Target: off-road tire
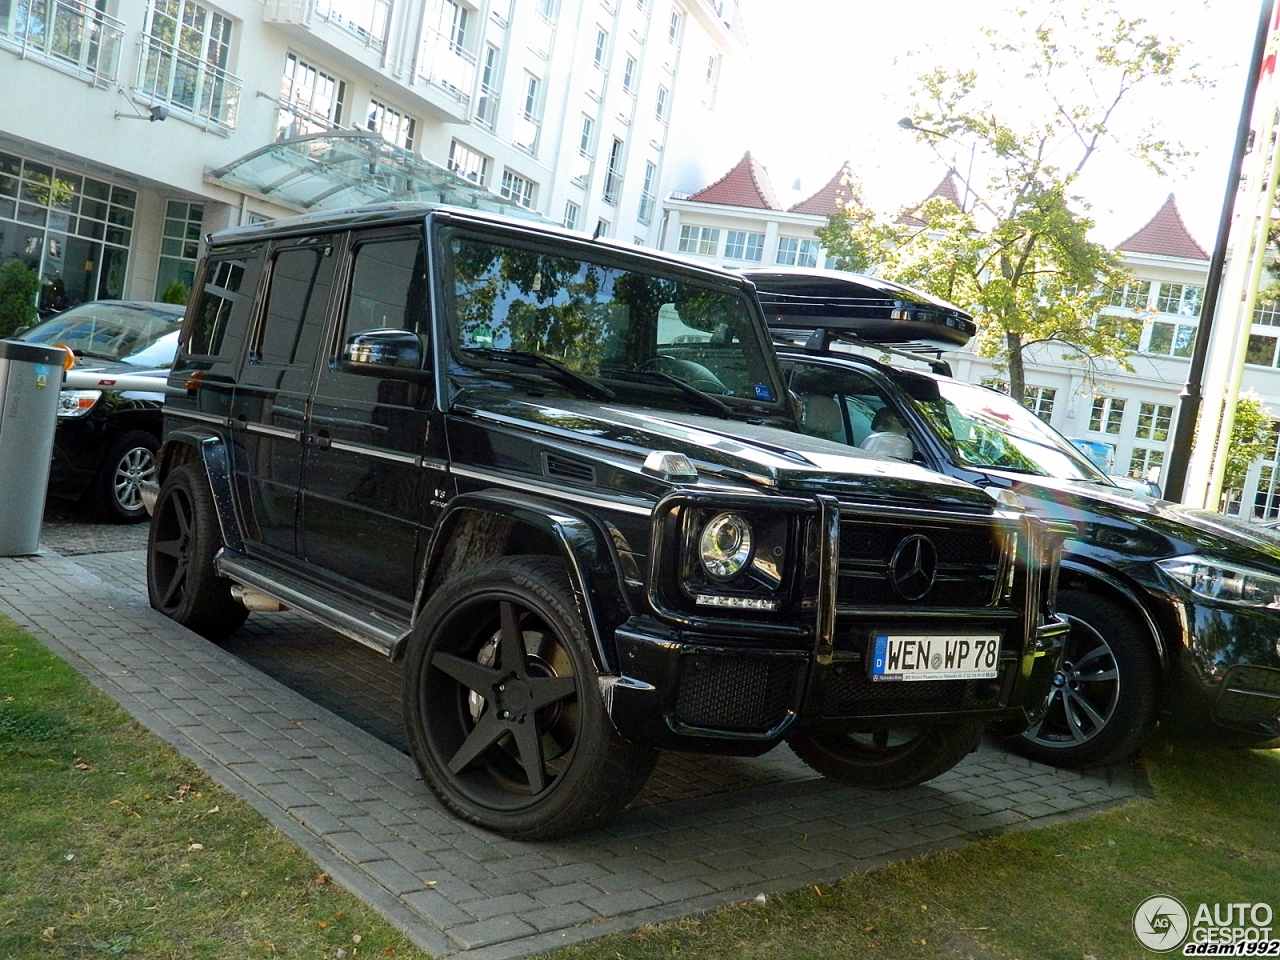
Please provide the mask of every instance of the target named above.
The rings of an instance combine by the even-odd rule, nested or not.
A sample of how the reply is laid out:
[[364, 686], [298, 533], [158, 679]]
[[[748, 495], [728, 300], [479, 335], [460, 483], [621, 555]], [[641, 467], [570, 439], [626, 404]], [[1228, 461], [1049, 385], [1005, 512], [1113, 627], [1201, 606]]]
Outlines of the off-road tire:
[[149, 535], [147, 557], [147, 584], [151, 605], [180, 624], [209, 639], [220, 639], [240, 627], [248, 615], [247, 609], [231, 596], [231, 582], [215, 573], [214, 558], [222, 543], [212, 493], [200, 464], [188, 463], [176, 467], [167, 477], [159, 493]]
[[939, 723], [911, 731], [884, 730], [880, 735], [839, 733], [795, 734], [787, 738], [788, 744], [800, 759], [823, 776], [849, 785], [871, 789], [894, 789], [916, 785], [932, 779], [953, 768], [979, 744], [983, 733], [983, 725], [973, 723]]
[[448, 809], [471, 823], [513, 838], [548, 839], [578, 831], [605, 820], [635, 796], [651, 773], [658, 752], [621, 739], [607, 714], [590, 643], [561, 560], [545, 556], [506, 557], [463, 572], [433, 594], [409, 641], [404, 672], [405, 724], [413, 758], [428, 785]]

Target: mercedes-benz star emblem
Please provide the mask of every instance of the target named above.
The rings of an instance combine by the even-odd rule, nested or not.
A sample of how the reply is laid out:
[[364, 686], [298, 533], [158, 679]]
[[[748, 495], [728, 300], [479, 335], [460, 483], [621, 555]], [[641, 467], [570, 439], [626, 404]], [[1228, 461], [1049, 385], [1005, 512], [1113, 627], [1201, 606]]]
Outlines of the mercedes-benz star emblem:
[[889, 567], [889, 578], [896, 592], [905, 600], [912, 601], [921, 599], [929, 593], [934, 584], [937, 572], [937, 552], [931, 541], [923, 535], [915, 534], [905, 538], [899, 543], [890, 560]]

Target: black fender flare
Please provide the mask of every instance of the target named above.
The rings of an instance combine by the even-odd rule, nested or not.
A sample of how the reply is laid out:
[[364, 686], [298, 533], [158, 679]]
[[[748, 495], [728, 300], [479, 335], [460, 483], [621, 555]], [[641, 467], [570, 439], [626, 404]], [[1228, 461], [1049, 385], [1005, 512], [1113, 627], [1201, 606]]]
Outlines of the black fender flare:
[[[574, 596], [591, 639], [598, 668], [603, 675], [618, 672], [611, 641], [614, 627], [633, 613], [619, 577], [619, 568], [610, 538], [600, 525], [599, 520], [562, 503], [511, 490], [490, 490], [453, 497], [435, 525], [421, 571], [414, 607], [415, 624], [444, 576], [496, 556], [522, 552], [506, 546], [488, 555], [472, 556], [464, 567], [448, 568], [448, 546], [461, 526], [480, 517], [499, 518], [539, 531], [556, 544], [565, 563]], [[408, 641], [407, 635], [391, 654], [393, 659], [399, 660]]]
[[1104, 589], [1129, 606], [1139, 618], [1150, 639], [1156, 654], [1161, 683], [1162, 698], [1166, 697], [1175, 669], [1175, 654], [1156, 620], [1144, 600], [1140, 589], [1126, 582], [1107, 570], [1063, 556], [1061, 563], [1060, 584], [1064, 586], [1084, 581], [1101, 584]]
[[190, 452], [178, 462], [199, 462], [203, 466], [213, 497], [223, 544], [232, 551], [242, 552], [243, 543], [236, 517], [232, 488], [232, 454], [224, 437], [216, 431], [199, 427], [189, 427], [167, 433], [160, 455], [158, 482], [161, 486], [175, 463], [177, 450], [184, 447]]

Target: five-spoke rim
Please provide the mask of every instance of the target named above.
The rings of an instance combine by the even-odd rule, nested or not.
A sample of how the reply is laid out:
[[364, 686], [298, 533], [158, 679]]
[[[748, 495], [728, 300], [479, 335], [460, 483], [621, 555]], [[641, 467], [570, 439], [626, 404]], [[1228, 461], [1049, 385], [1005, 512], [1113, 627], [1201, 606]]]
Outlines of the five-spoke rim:
[[116, 464], [113, 481], [113, 494], [117, 503], [124, 511], [135, 512], [142, 509], [142, 484], [155, 478], [156, 464], [154, 453], [146, 447], [139, 446], [127, 450]]
[[568, 648], [546, 618], [518, 599], [490, 596], [456, 608], [436, 636], [456, 642], [438, 642], [425, 671], [423, 697], [424, 728], [433, 753], [454, 787], [475, 802], [496, 809], [520, 807], [553, 788], [568, 768], [578, 741], [577, 682]]
[[1070, 616], [1071, 630], [1064, 651], [1063, 665], [1054, 675], [1044, 717], [1023, 735], [1042, 745], [1055, 748], [1068, 748], [1083, 745], [1098, 736], [1111, 720], [1120, 699], [1120, 676], [1113, 650], [1098, 630], [1076, 618]]
[[190, 568], [190, 556], [193, 542], [192, 505], [187, 493], [179, 487], [173, 487], [169, 491], [155, 521], [156, 526], [151, 548], [153, 584], [159, 596], [159, 605], [162, 611], [169, 612], [176, 608], [183, 597]]

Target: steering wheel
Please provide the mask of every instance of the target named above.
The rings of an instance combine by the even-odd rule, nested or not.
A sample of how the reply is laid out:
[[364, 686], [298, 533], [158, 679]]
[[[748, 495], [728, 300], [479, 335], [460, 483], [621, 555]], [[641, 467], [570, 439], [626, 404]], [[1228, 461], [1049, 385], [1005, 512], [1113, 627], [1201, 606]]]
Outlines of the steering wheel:
[[700, 364], [690, 360], [662, 355], [657, 355], [646, 360], [639, 365], [640, 371], [656, 371], [676, 378], [705, 393], [727, 395], [730, 391], [711, 370]]

